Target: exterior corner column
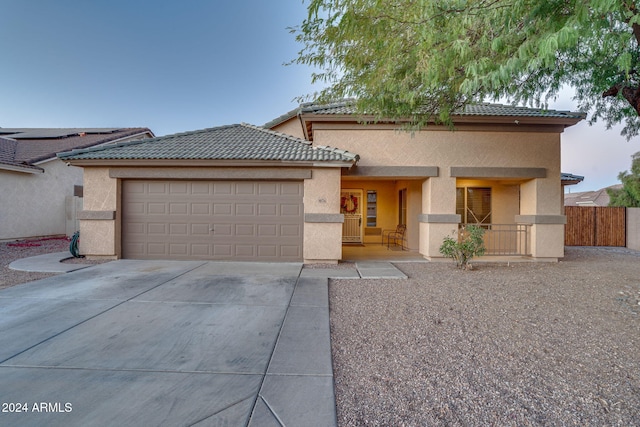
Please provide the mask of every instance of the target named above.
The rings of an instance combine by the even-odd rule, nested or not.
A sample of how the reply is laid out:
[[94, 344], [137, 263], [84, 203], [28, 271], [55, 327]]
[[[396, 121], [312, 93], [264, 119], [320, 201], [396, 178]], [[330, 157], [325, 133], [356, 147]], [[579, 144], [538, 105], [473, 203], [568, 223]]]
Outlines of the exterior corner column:
[[304, 220], [303, 257], [305, 263], [337, 263], [342, 257], [342, 225], [344, 221], [344, 214], [305, 213]]
[[461, 216], [457, 214], [421, 214], [418, 219], [420, 224], [420, 246], [419, 250], [421, 255], [430, 260], [444, 257], [440, 254], [439, 249], [443, 241], [447, 236], [451, 236], [457, 231], [461, 220]]
[[560, 258], [564, 257], [564, 229], [566, 222], [566, 215], [516, 215], [515, 220], [516, 224], [526, 224], [530, 226], [529, 239], [528, 246], [529, 252], [533, 258], [540, 260], [556, 261]]

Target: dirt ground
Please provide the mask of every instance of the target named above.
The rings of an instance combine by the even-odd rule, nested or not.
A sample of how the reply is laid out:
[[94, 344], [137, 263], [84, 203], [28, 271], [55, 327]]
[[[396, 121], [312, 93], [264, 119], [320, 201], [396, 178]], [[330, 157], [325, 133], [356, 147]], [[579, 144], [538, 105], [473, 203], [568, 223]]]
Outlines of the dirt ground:
[[591, 248], [567, 247], [565, 259], [556, 264], [474, 264], [474, 270], [461, 272], [448, 263], [397, 263], [397, 267], [409, 276], [409, 280], [335, 280], [330, 283], [330, 321], [339, 426], [522, 426], [535, 425], [640, 426], [640, 253], [622, 248]]

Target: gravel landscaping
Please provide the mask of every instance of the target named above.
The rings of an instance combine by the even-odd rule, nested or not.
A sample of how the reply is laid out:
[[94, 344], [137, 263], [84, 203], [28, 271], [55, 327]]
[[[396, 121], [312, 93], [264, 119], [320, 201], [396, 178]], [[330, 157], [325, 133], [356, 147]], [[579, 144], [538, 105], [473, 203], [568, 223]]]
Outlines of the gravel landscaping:
[[[56, 252], [69, 251], [70, 240], [65, 237], [47, 237], [43, 238], [4, 242], [0, 242], [0, 289], [6, 288], [15, 285], [52, 276], [57, 273], [50, 273], [28, 272], [13, 270], [8, 267], [10, 263], [18, 259]], [[106, 261], [91, 261], [80, 258], [73, 258], [70, 252], [69, 253], [70, 259], [64, 262], [87, 264], [94, 264]]]
[[335, 280], [330, 283], [330, 318], [339, 426], [430, 426], [435, 425], [488, 426], [569, 425], [592, 426], [640, 426], [640, 253], [622, 248], [587, 248], [569, 247], [560, 263], [475, 264], [472, 271], [459, 271], [450, 263], [397, 263], [397, 267], [407, 274], [408, 280]]

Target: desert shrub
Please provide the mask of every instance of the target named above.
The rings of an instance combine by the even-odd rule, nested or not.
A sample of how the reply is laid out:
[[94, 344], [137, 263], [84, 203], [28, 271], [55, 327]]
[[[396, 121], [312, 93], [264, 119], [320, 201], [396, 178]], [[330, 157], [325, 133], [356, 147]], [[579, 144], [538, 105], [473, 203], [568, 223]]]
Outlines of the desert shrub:
[[449, 236], [445, 237], [442, 244], [439, 249], [439, 252], [446, 257], [454, 259], [458, 268], [467, 269], [470, 261], [473, 257], [484, 255], [485, 250], [483, 237], [484, 229], [476, 225], [469, 225], [461, 227], [457, 232], [457, 238]]

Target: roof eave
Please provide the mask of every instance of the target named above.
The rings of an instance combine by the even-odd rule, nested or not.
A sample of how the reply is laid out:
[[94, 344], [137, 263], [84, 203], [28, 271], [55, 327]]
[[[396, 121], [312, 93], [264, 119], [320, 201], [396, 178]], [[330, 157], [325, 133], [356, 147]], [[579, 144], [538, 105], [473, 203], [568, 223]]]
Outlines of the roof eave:
[[215, 160], [193, 159], [70, 159], [62, 159], [70, 165], [84, 167], [116, 166], [139, 167], [310, 167], [349, 167], [353, 165], [356, 160], [350, 161], [341, 161], [337, 160], [331, 161], [299, 161], [277, 160]]
[[30, 167], [25, 167], [18, 165], [0, 163], [0, 170], [5, 170], [15, 172], [19, 172], [31, 174], [40, 174], [45, 172], [44, 169], [40, 168], [36, 166]]

